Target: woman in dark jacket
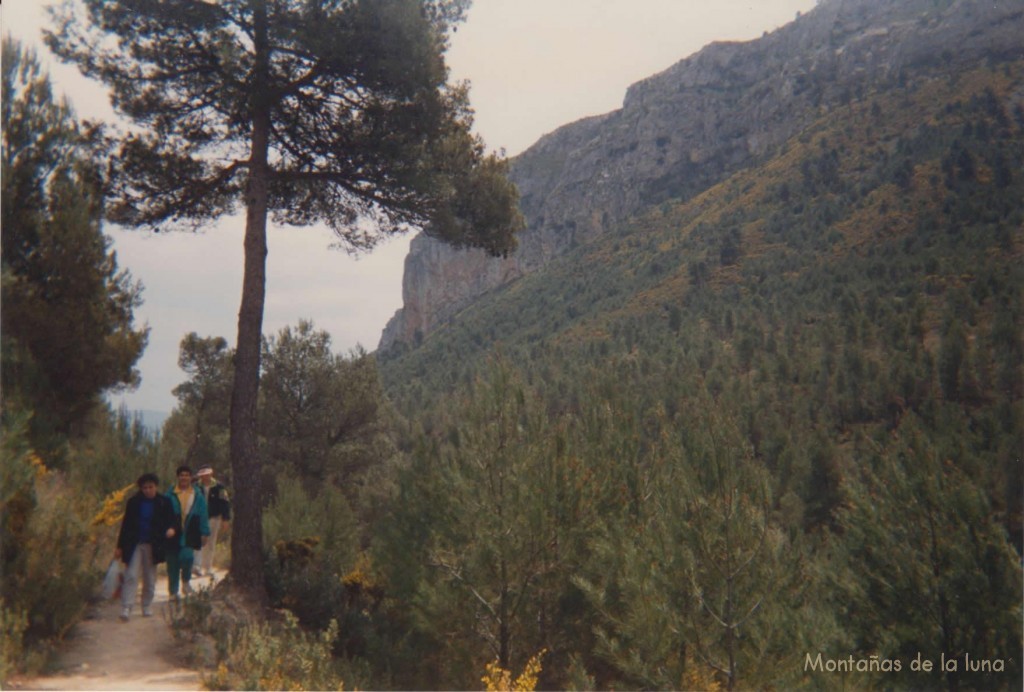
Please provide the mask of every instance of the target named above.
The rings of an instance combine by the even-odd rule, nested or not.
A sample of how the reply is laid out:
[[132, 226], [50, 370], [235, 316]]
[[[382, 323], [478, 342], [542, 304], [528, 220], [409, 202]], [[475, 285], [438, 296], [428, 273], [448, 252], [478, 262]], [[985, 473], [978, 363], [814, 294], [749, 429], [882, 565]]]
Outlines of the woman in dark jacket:
[[173, 507], [170, 499], [158, 493], [158, 479], [155, 474], [147, 473], [139, 477], [137, 484], [140, 490], [128, 500], [118, 536], [115, 558], [121, 559], [126, 565], [125, 576], [121, 597], [122, 603], [121, 620], [128, 621], [135, 601], [140, 573], [143, 581], [142, 604], [143, 616], [152, 616], [152, 604], [155, 593], [155, 579], [156, 565], [164, 561], [166, 543], [176, 535]]

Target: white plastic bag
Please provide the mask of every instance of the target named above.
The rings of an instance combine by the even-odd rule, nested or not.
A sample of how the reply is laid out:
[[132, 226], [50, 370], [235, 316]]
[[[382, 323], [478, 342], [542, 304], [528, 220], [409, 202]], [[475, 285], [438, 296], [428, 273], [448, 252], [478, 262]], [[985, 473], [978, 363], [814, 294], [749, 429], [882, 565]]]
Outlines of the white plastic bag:
[[124, 578], [124, 565], [120, 560], [115, 558], [110, 564], [103, 581], [102, 596], [105, 599], [113, 599], [119, 597]]

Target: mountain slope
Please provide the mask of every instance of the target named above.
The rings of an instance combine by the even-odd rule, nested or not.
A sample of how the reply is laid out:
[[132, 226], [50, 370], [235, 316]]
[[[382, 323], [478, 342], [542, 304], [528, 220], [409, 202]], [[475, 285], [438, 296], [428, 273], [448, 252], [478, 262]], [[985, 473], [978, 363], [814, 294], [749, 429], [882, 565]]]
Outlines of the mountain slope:
[[[963, 61], [950, 54], [906, 64], [896, 79], [866, 79], [842, 102], [815, 110], [779, 144], [694, 191], [681, 180], [601, 233], [566, 247], [530, 272], [512, 273], [417, 338], [377, 353], [383, 385], [396, 410], [402, 487], [381, 551], [401, 566], [389, 573], [389, 587], [437, 610], [409, 618], [445, 624], [431, 641], [443, 660], [495, 633], [525, 656], [545, 650], [543, 687], [602, 689], [800, 688], [836, 686], [836, 666], [880, 662], [889, 669], [849, 668], [842, 683], [862, 687], [1016, 689], [1021, 685], [1020, 556], [1024, 549], [1024, 143], [1024, 59], [1011, 51]], [[992, 670], [913, 672], [910, 661], [923, 656], [993, 661]], [[513, 617], [494, 616], [508, 593], [525, 605]], [[817, 652], [834, 668], [808, 668], [808, 652]], [[940, 18], [971, 5], [938, 3]]]
[[[679, 385], [695, 372], [712, 392], [727, 392], [786, 420], [784, 426], [807, 436], [819, 432], [838, 442], [861, 426], [895, 427], [908, 411], [931, 416], [949, 402], [965, 413], [969, 428], [992, 429], [976, 441], [990, 490], [1009, 529], [1020, 542], [1020, 488], [1021, 343], [1024, 230], [1024, 117], [1024, 61], [1018, 60], [874, 92], [819, 117], [763, 165], [740, 172], [687, 201], [666, 202], [536, 271], [484, 296], [415, 347], [400, 346], [378, 355], [386, 387], [402, 413], [426, 421], [442, 395], [470, 381], [497, 348], [545, 392], [555, 408], [568, 406], [596, 375], [629, 364], [640, 372], [633, 384], [669, 407]], [[758, 449], [769, 465], [777, 465], [782, 450]]]
[[1022, 56], [1024, 9], [1017, 3], [862, 0], [831, 0], [783, 28], [754, 42], [714, 44], [663, 72], [630, 87], [621, 110], [568, 125], [548, 135], [513, 161], [512, 177], [520, 189], [527, 228], [520, 238], [520, 249], [508, 260], [488, 260], [482, 253], [455, 251], [422, 237], [413, 241], [403, 282], [403, 307], [384, 330], [381, 348], [423, 337], [487, 291], [539, 268], [578, 245], [617, 228], [625, 220], [644, 209], [667, 199], [689, 198], [743, 168], [764, 162], [777, 154], [781, 145], [824, 114], [859, 100], [873, 90], [915, 86], [915, 81], [950, 75], [987, 60], [997, 62]]
[[[520, 652], [547, 650], [545, 687], [603, 689], [703, 689], [737, 680], [737, 687], [834, 687], [835, 672], [806, 669], [807, 651], [835, 660], [890, 661], [891, 673], [850, 672], [850, 684], [901, 689], [942, 686], [983, 689], [1020, 688], [1020, 556], [1024, 548], [1024, 333], [1024, 61], [1012, 59], [875, 89], [820, 115], [760, 164], [741, 170], [691, 198], [664, 201], [532, 272], [487, 293], [420, 341], [377, 354], [382, 380], [399, 416], [399, 445], [408, 459], [394, 513], [403, 537], [388, 554], [410, 556], [391, 584], [423, 580], [413, 593], [450, 593], [443, 565], [478, 568], [473, 584], [504, 595], [494, 566], [540, 554], [536, 580], [515, 581], [529, 606], [514, 624]], [[455, 630], [474, 643], [487, 610], [464, 594], [430, 619], [446, 624], [437, 646], [446, 646]], [[937, 672], [927, 679], [908, 666], [916, 654], [999, 661], [997, 671]], [[520, 549], [542, 506], [555, 525], [534, 550]], [[734, 641], [727, 611], [744, 601], [743, 636]]]

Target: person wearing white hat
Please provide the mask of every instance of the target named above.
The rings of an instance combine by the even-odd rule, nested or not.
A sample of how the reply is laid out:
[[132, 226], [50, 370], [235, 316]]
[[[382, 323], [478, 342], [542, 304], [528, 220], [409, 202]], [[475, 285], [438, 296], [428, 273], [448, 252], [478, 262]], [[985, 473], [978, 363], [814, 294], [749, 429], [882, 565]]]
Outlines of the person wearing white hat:
[[230, 503], [226, 487], [215, 479], [212, 467], [204, 464], [197, 472], [197, 479], [196, 488], [202, 492], [207, 501], [210, 531], [209, 540], [202, 550], [197, 552], [195, 562], [195, 576], [213, 576], [213, 563], [218, 535], [221, 529], [227, 530], [230, 519]]

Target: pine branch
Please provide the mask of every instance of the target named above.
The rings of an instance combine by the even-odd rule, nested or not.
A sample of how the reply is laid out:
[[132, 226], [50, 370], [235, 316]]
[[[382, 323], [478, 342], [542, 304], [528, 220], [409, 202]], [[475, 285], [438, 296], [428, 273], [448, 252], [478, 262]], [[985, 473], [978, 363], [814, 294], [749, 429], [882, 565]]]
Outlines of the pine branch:
[[496, 622], [498, 618], [497, 614], [494, 608], [462, 575], [461, 570], [443, 560], [438, 555], [434, 554], [432, 558], [431, 566], [438, 567], [445, 569], [451, 577], [467, 588], [470, 592], [483, 606], [494, 621]]

